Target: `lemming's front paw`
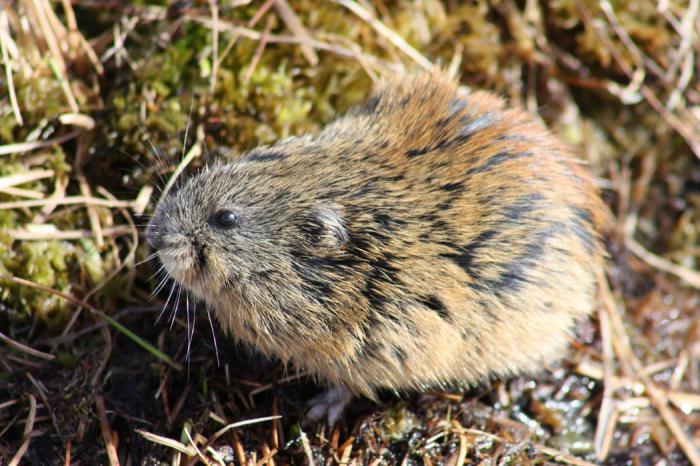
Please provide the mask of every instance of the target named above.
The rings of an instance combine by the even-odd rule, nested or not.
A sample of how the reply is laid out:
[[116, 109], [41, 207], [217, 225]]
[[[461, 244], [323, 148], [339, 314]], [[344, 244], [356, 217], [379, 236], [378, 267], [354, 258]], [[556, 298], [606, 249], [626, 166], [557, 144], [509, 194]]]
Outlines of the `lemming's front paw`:
[[353, 394], [345, 387], [333, 387], [308, 401], [308, 405], [310, 408], [306, 415], [306, 419], [315, 422], [326, 416], [329, 427], [333, 427], [343, 413], [345, 408], [353, 398]]

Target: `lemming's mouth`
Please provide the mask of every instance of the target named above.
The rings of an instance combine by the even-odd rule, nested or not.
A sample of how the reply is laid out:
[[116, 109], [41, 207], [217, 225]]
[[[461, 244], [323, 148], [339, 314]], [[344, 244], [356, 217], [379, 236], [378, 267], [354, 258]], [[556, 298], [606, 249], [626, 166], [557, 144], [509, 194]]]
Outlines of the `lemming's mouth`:
[[168, 276], [173, 279], [181, 285], [189, 289], [195, 289], [197, 282], [197, 275], [194, 271], [194, 264], [192, 258], [185, 253], [179, 252], [177, 247], [165, 246], [158, 250], [158, 256]]

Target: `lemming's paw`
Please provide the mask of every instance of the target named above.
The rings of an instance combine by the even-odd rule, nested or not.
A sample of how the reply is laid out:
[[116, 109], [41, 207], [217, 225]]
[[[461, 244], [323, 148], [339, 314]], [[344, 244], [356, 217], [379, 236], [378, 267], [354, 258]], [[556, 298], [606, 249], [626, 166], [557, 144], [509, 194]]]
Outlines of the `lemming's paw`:
[[308, 401], [308, 405], [310, 408], [306, 415], [306, 420], [316, 422], [326, 416], [329, 427], [333, 427], [343, 413], [345, 408], [353, 398], [352, 394], [346, 387], [333, 387]]

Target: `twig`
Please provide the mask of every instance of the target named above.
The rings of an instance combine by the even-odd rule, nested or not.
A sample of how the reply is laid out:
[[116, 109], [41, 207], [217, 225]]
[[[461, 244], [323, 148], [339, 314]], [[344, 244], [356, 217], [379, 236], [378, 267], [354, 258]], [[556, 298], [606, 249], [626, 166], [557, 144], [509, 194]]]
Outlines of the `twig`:
[[100, 63], [104, 63], [113, 56], [115, 56], [115, 61], [119, 64], [123, 56], [129, 66], [133, 68], [133, 62], [124, 48], [125, 41], [129, 35], [136, 27], [139, 21], [139, 17], [131, 17], [129, 18], [124, 18], [121, 22], [123, 25], [123, 32], [120, 28], [120, 23], [118, 22], [114, 24], [113, 29], [114, 44], [101, 55], [99, 59]]
[[0, 189], [3, 189], [47, 178], [54, 176], [54, 170], [49, 170], [38, 169], [36, 170], [31, 170], [23, 173], [19, 173], [2, 177], [0, 177]]
[[[191, 438], [190, 431], [189, 427], [185, 427], [184, 432], [191, 446], [194, 450], [196, 454], [202, 461], [205, 465], [206, 466], [210, 466], [210, 464], [206, 457], [203, 455], [197, 446], [195, 441]], [[191, 461], [189, 464], [193, 464]]]
[[458, 74], [462, 60], [464, 50], [464, 46], [460, 43], [456, 43], [453, 55], [447, 68], [446, 73], [450, 76], [454, 78], [459, 78]]
[[[274, 7], [284, 22], [294, 35], [306, 39], [310, 39], [310, 35], [297, 16], [286, 0], [275, 0]], [[302, 44], [300, 48], [310, 65], [315, 66], [318, 64], [319, 60], [317, 55], [313, 48], [308, 44]]]
[[145, 211], [150, 201], [153, 194], [154, 190], [153, 186], [147, 185], [142, 187], [134, 201], [131, 203], [131, 207], [134, 212], [138, 215], [142, 215]]
[[[344, 57], [356, 59], [358, 52], [339, 46], [331, 44], [315, 39], [307, 39], [300, 37], [285, 35], [275, 35], [271, 34], [268, 39], [268, 43], [303, 44], [308, 44], [312, 46], [316, 49], [328, 51]], [[208, 17], [189, 16], [188, 19], [210, 28], [216, 27], [220, 29], [218, 30], [231, 32], [241, 37], [247, 38], [251, 40], [259, 40], [263, 37], [261, 32], [245, 27], [238, 26], [232, 23], [220, 20], [217, 24], [212, 23]], [[368, 54], [362, 54], [364, 60], [382, 71], [395, 71], [399, 68], [394, 64], [390, 64], [378, 58]]]
[[233, 430], [232, 436], [234, 447], [239, 464], [243, 465], [248, 464], [246, 460], [246, 455], [243, 446], [237, 433]]
[[51, 25], [51, 20], [50, 16], [55, 14], [46, 0], [33, 0], [37, 18], [39, 22], [39, 28], [47, 45], [51, 53], [51, 58], [49, 58], [49, 64], [57, 79], [72, 111], [76, 113], [80, 111], [77, 101], [66, 76], [67, 68], [57, 37]]
[[70, 180], [68, 176], [54, 177], [54, 190], [48, 198], [48, 202], [41, 207], [41, 213], [45, 219], [52, 215], [58, 205], [58, 201], [65, 198], [68, 186], [70, 184]]
[[[264, 4], [258, 8], [254, 15], [246, 24], [247, 28], [253, 28], [257, 23], [272, 6], [275, 2], [275, 0], [266, 0]], [[238, 40], [241, 36], [239, 32], [234, 32], [228, 43], [218, 58], [217, 63], [217, 67], [220, 67], [224, 59], [230, 52]], [[215, 27], [211, 28], [219, 31], [224, 30], [218, 28], [219, 19], [217, 17], [217, 21], [213, 23]]]
[[111, 335], [107, 327], [102, 327], [101, 332], [105, 340], [105, 347], [101, 359], [97, 368], [93, 371], [91, 379], [91, 385], [97, 390], [101, 386], [100, 381], [103, 373], [108, 364], [111, 357], [113, 345]]
[[27, 4], [31, 3], [33, 7], [35, 15], [34, 19], [38, 20], [38, 24], [34, 24], [41, 30], [35, 32], [40, 32], [53, 57], [60, 67], [61, 71], [65, 71], [66, 67], [61, 50], [52, 28], [51, 28], [47, 14], [48, 14], [44, 9], [46, 5], [42, 0], [31, 0], [31, 2], [26, 2]]
[[80, 113], [70, 113], [65, 113], [59, 116], [59, 121], [64, 125], [69, 125], [79, 127], [86, 130], [92, 130], [95, 126], [95, 120], [91, 117], [87, 115]]
[[306, 456], [308, 466], [315, 466], [315, 461], [314, 463], [313, 455], [308, 438], [305, 432], [301, 431], [300, 436], [304, 452]]
[[[104, 230], [102, 226], [98, 211], [95, 205], [87, 204], [86, 207], [88, 217], [91, 228], [92, 235], [95, 239], [98, 249], [102, 249], [104, 246]], [[85, 176], [82, 171], [82, 167], [79, 165], [77, 169], [77, 178], [81, 194], [88, 199], [92, 198], [91, 190], [86, 177]]]
[[428, 70], [432, 68], [433, 64], [400, 36], [374, 17], [370, 12], [353, 0], [334, 0], [340, 5], [348, 9], [360, 18], [371, 25], [378, 33], [387, 39], [424, 69]]
[[373, 82], [378, 82], [378, 76], [376, 71], [371, 68], [369, 63], [367, 62], [360, 46], [348, 38], [343, 36], [317, 31], [317, 36], [321, 41], [329, 38], [333, 41], [342, 42], [346, 44], [348, 49], [354, 53], [353, 57], [360, 65]]
[[655, 74], [661, 75], [661, 68], [641, 51], [634, 42], [627, 32], [622, 26], [619, 21], [612, 5], [609, 0], [600, 0], [599, 6], [607, 18], [614, 31], [628, 50], [635, 63], [638, 68], [644, 68], [646, 63], [649, 67], [654, 70]]
[[153, 443], [167, 447], [185, 454], [189, 456], [194, 456], [196, 453], [192, 448], [176, 440], [171, 439], [166, 437], [151, 433], [140, 429], [135, 429], [136, 432], [147, 440]]
[[69, 439], [66, 446], [66, 451], [64, 459], [64, 466], [70, 466], [71, 464], [71, 457], [72, 443]]
[[627, 248], [631, 251], [638, 257], [651, 266], [664, 272], [674, 275], [687, 284], [697, 289], [700, 289], [700, 272], [691, 269], [675, 263], [654, 254], [647, 250], [632, 237], [628, 237], [625, 241]]
[[[210, 92], [212, 95], [215, 91], [218, 72], [220, 66], [219, 57], [219, 32], [218, 28], [211, 28], [212, 36], [212, 57], [211, 61], [212, 65], [212, 69], [210, 79]], [[219, 20], [218, 0], [209, 0], [209, 5], [213, 23], [217, 24]]]
[[256, 418], [240, 421], [233, 423], [229, 424], [218, 431], [209, 438], [207, 443], [212, 444], [220, 437], [225, 433], [233, 429], [252, 424], [255, 424], [268, 421], [272, 421], [283, 418], [279, 415], [277, 416], [271, 416]]
[[465, 464], [466, 456], [468, 452], [468, 441], [467, 436], [464, 432], [459, 435], [460, 440], [459, 449], [457, 458], [456, 462], [456, 466], [462, 466]]
[[[142, 430], [137, 429], [136, 432], [149, 441], [168, 447], [192, 457], [201, 453], [189, 435], [190, 445], [186, 445], [178, 441]], [[211, 445], [223, 434], [233, 429], [244, 426], [272, 420], [280, 419], [281, 415], [250, 419], [230, 424], [219, 430], [207, 440], [206, 445]], [[245, 454], [242, 459], [240, 454], [238, 459], [241, 460], [241, 464], [245, 464]]]
[[12, 406], [18, 403], [19, 401], [19, 399], [15, 399], [11, 400], [0, 403], [0, 409], [4, 409], [8, 407]]
[[54, 360], [55, 356], [51, 354], [39, 351], [30, 347], [15, 341], [4, 334], [0, 331], [0, 341], [4, 342], [9, 346], [15, 349], [39, 358], [47, 360]]
[[49, 61], [49, 65], [56, 77], [67, 100], [72, 112], [75, 113], [80, 113], [80, 109], [78, 105], [77, 101], [74, 95], [69, 81], [61, 70], [58, 66], [52, 57]]
[[628, 338], [621, 320], [615, 308], [615, 303], [611, 292], [601, 270], [598, 279], [603, 302], [607, 311], [605, 315], [610, 320], [612, 334], [617, 336], [616, 350], [621, 358], [628, 360], [635, 370], [639, 378], [645, 386], [645, 390], [652, 404], [661, 416], [664, 422], [673, 435], [688, 459], [695, 466], [700, 466], [700, 454], [688, 436], [684, 431], [674, 414], [668, 406], [668, 399], [662, 390], [658, 388], [648, 375], [641, 372], [641, 364], [632, 351]]
[[25, 189], [21, 188], [11, 187], [5, 188], [0, 188], [0, 192], [13, 196], [18, 197], [23, 197], [31, 199], [44, 199], [44, 193], [38, 191]]
[[25, 375], [30, 382], [34, 387], [46, 409], [49, 413], [54, 428], [59, 437], [62, 437], [62, 432], [60, 426], [47, 396], [45, 387], [33, 377], [31, 373], [27, 372]]
[[101, 431], [107, 452], [110, 464], [110, 466], [119, 466], [119, 461], [111, 428], [107, 419], [105, 405], [103, 396], [99, 395], [95, 395], [95, 403], [100, 424]]
[[92, 64], [98, 74], [103, 74], [104, 70], [94, 50], [78, 29], [76, 17], [70, 0], [61, 0], [61, 2], [68, 27], [69, 33], [69, 38], [78, 40], [79, 45]]
[[[256, 466], [265, 466], [263, 465], [271, 466], [275, 466], [274, 456], [278, 453], [278, 449], [274, 449], [270, 450], [269, 446], [266, 444], [264, 444], [262, 450], [264, 455], [256, 464]], [[341, 464], [348, 464], [348, 462], [341, 460]], [[349, 450], [352, 450], [352, 445], [350, 445]]]
[[668, 405], [668, 399], [664, 393], [655, 384], [648, 376], [641, 375], [641, 378], [651, 402], [658, 412], [673, 435], [686, 456], [693, 466], [700, 466], [700, 453], [691, 440], [687, 435]]
[[246, 69], [241, 80], [245, 83], [249, 82], [256, 67], [260, 60], [262, 56], [270, 34], [272, 28], [273, 22], [273, 18], [268, 16], [261, 40], [259, 42], [253, 57], [249, 65]]
[[40, 207], [48, 205], [74, 205], [79, 204], [101, 206], [111, 208], [126, 208], [131, 207], [136, 203], [133, 201], [109, 200], [92, 197], [74, 196], [69, 196], [56, 199], [50, 198], [38, 200], [12, 201], [0, 203], [0, 210]]
[[36, 399], [33, 394], [28, 394], [30, 404], [30, 408], [25, 425], [23, 439], [22, 443], [17, 451], [8, 464], [8, 466], [18, 466], [21, 460], [28, 448], [31, 438], [30, 434], [33, 430], [36, 414], [37, 406]]
[[9, 25], [7, 16], [7, 12], [3, 9], [0, 13], [0, 49], [5, 67], [8, 93], [12, 110], [16, 120], [19, 126], [23, 126], [23, 120], [16, 96], [14, 85], [10, 59], [6, 44], [6, 41], [12, 40], [9, 33]]
[[667, 391], [666, 395], [671, 403], [683, 411], [692, 410], [696, 411], [700, 411], [700, 394], [696, 393], [688, 393], [671, 391]]
[[547, 446], [539, 444], [533, 444], [534, 448], [540, 452], [552, 457], [555, 461], [576, 466], [596, 466], [595, 464], [575, 457], [571, 455]]
[[[278, 419], [272, 423], [270, 435], [272, 445], [274, 449], [279, 449], [281, 444], [284, 444], [284, 432], [281, 420]], [[278, 403], [278, 398], [274, 395], [271, 408], [271, 415], [275, 416], [279, 416]]]
[[19, 143], [0, 145], [0, 156], [5, 155], [30, 151], [38, 149], [52, 146], [56, 144], [60, 144], [74, 138], [83, 131], [75, 130], [64, 135], [51, 139], [42, 141]]
[[78, 32], [77, 22], [74, 11], [71, 4], [70, 0], [61, 0], [61, 2], [64, 12], [66, 20], [68, 27], [71, 32]]
[[[60, 231], [53, 229], [49, 229], [46, 231], [33, 231], [25, 229], [23, 230], [9, 230], [5, 232], [14, 240], [34, 241], [55, 240], [73, 240], [77, 239], [95, 237], [95, 231], [91, 230], [64, 230]], [[121, 236], [132, 232], [131, 226], [122, 225], [120, 226], [103, 228], [101, 232], [103, 237], [112, 237]]]
[[669, 70], [669, 75], [673, 76], [679, 66], [682, 66], [681, 73], [674, 89], [668, 99], [666, 107], [670, 110], [673, 110], [681, 100], [681, 96], [694, 74], [693, 70], [695, 59], [695, 54], [692, 49], [693, 38], [698, 34], [694, 23], [697, 18], [700, 7], [700, 1], [696, 0], [690, 0], [689, 4], [678, 31], [681, 38], [681, 42], [677, 50], [675, 59]]
[[612, 336], [609, 321], [603, 310], [600, 308], [599, 316], [604, 368], [604, 387], [603, 398], [598, 416], [598, 420], [595, 433], [594, 440], [595, 449], [598, 461], [602, 461], [607, 457], [611, 444], [617, 417], [614, 408], [614, 401], [613, 397], [614, 387], [613, 381], [614, 377], [614, 356], [612, 344]]

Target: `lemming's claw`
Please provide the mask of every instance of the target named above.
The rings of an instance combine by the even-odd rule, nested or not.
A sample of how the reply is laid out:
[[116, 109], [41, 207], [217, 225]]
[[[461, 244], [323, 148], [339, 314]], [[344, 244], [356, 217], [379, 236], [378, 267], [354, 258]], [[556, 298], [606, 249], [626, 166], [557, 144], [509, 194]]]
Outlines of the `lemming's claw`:
[[334, 387], [313, 398], [308, 403], [310, 408], [306, 415], [307, 419], [315, 422], [326, 416], [329, 427], [333, 427], [343, 413], [345, 408], [353, 398], [352, 394], [346, 387]]

